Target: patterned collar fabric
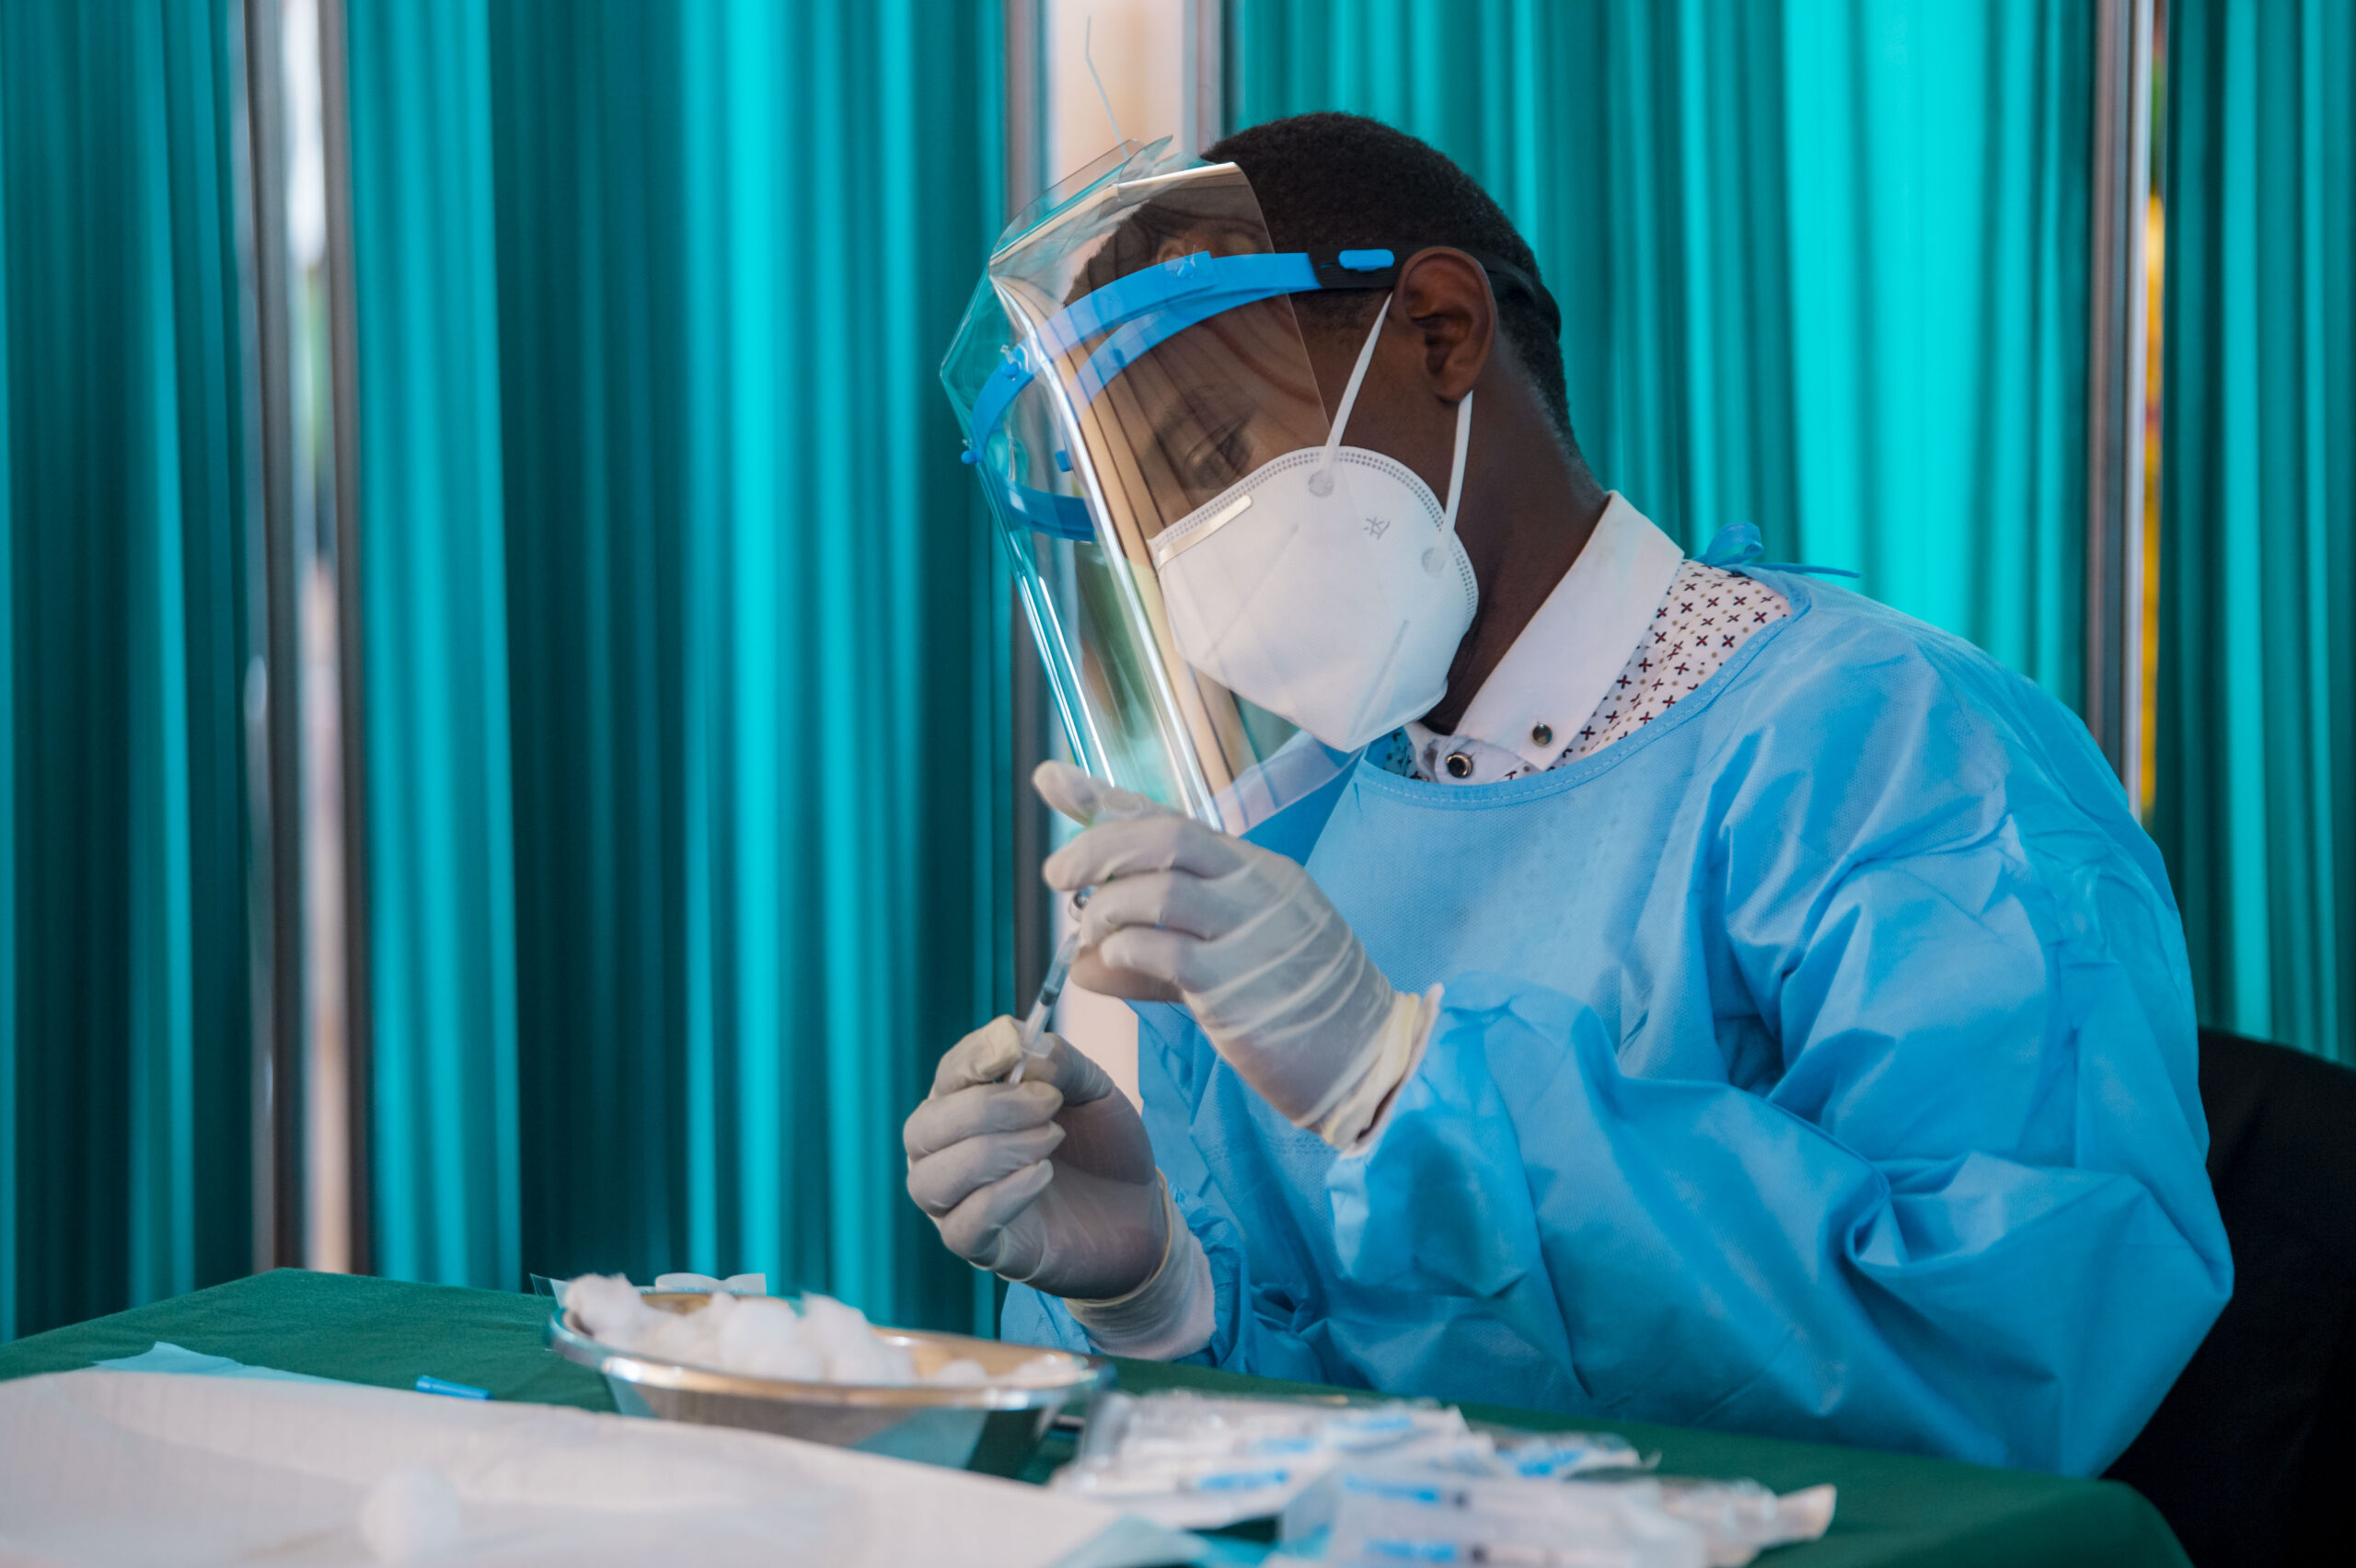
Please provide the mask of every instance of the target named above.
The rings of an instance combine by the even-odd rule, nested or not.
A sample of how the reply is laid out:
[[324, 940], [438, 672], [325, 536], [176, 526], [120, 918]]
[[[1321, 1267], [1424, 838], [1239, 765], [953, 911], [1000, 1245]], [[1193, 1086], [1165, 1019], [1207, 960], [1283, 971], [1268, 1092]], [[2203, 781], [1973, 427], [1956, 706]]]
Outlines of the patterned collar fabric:
[[[1682, 561], [1637, 641], [1586, 720], [1542, 767], [1520, 753], [1465, 735], [1439, 735], [1413, 721], [1370, 747], [1369, 761], [1396, 775], [1444, 785], [1491, 784], [1568, 765], [1634, 733], [1701, 687], [1759, 630], [1791, 615], [1790, 602], [1773, 589], [1740, 574], [1689, 559]], [[1508, 704], [1532, 711], [1542, 710], [1547, 691], [1536, 685], [1548, 675], [1512, 657], [1529, 637], [1527, 629], [1479, 696], [1485, 704], [1501, 678], [1534, 687], [1505, 694]], [[1580, 684], [1574, 671], [1556, 675], [1565, 687]], [[1551, 598], [1540, 617], [1556, 607]]]
[[[1581, 721], [1606, 697], [1629, 649], [1637, 642], [1685, 559], [1678, 545], [1615, 492], [1611, 494], [1584, 545], [1463, 709], [1452, 731], [1456, 742], [1479, 743], [1512, 756], [1473, 773], [1492, 780], [1506, 770], [1540, 771], [1555, 763]], [[1407, 732], [1419, 753], [1432, 737], [1412, 723]]]

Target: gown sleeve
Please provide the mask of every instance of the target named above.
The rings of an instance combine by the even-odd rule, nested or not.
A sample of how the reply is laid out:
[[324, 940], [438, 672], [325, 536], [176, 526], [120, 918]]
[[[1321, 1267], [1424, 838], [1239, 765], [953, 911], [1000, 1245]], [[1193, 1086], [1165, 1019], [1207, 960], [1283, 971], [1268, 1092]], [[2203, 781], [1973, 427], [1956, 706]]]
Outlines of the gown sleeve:
[[[1335, 1326], [1266, 1309], [1311, 1264], [1266, 1255], [1315, 1226], [1318, 1309], [1334, 1318], [1357, 1301], [1414, 1302], [1415, 1319], [1474, 1344], [1484, 1315], [1524, 1359], [1512, 1402], [2095, 1474], [2133, 1438], [2229, 1296], [2232, 1262], [2206, 1174], [2188, 963], [2164, 870], [2076, 721], [2024, 683], [1911, 658], [1829, 660], [1829, 677], [1747, 713], [1735, 750], [1662, 784], [1685, 801], [1648, 893], [1622, 967], [1652, 974], [1646, 1009], [1622, 998], [1613, 1026], [1588, 1000], [1519, 974], [1450, 974], [1429, 1047], [1369, 1148], [1275, 1181], [1212, 1177], [1195, 1139], [1218, 1136], [1227, 1170], [1248, 1141], [1283, 1147], [1279, 1123], [1242, 1138], [1228, 1084], [1177, 1081], [1211, 1055], [1177, 1009], [1141, 1008], [1140, 1069], [1155, 1148], [1218, 1282], [1218, 1326], [1203, 1360], [1271, 1377], [1335, 1381]], [[1378, 1387], [1420, 1375], [1373, 1352], [1350, 1364]], [[1278, 1212], [1265, 1193], [1306, 1184], [1325, 1213]], [[1699, 968], [1698, 1000], [1677, 1001], [1676, 972]], [[1716, 1078], [1659, 1066], [1725, 1061]]]
[[[1542, 1279], [1577, 1383], [1598, 1411], [2083, 1474], [2099, 1471], [2132, 1439], [2211, 1325], [2231, 1290], [2231, 1260], [2205, 1170], [2192, 1008], [2179, 919], [2156, 858], [2082, 730], [2040, 695], [2003, 686], [1959, 705], [1934, 670], [1827, 686], [1759, 716], [1743, 757], [1695, 788], [1693, 848], [1680, 883], [1692, 940], [1712, 953], [1708, 1017], [1639, 1018], [1616, 1039], [1581, 999], [1519, 979], [1471, 973], [1452, 979], [1430, 1049], [1370, 1153], [1334, 1163], [1326, 1182], [1345, 1277], [1444, 1297]], [[1766, 1037], [1779, 1069], [1749, 1085], [1634, 1074], [1645, 1030]]]

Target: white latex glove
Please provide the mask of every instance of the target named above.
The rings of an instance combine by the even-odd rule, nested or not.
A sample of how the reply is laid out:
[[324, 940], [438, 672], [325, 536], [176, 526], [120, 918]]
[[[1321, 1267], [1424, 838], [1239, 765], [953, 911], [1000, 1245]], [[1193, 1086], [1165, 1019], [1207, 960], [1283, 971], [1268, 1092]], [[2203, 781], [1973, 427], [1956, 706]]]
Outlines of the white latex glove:
[[1081, 957], [1074, 972], [1079, 984], [1133, 999], [1181, 999], [1223, 1058], [1287, 1119], [1345, 1147], [1365, 1130], [1419, 1052], [1438, 1000], [1396, 992], [1311, 878], [1295, 862], [1160, 807], [1067, 765], [1050, 762], [1036, 770], [1034, 783], [1048, 804], [1080, 823], [1121, 813], [1127, 820], [1100, 821], [1047, 859], [1043, 873], [1051, 887], [1094, 890], [1080, 915]]
[[1020, 1086], [999, 1082], [1022, 1055], [1017, 1020], [1002, 1016], [964, 1038], [941, 1062], [931, 1093], [907, 1119], [904, 1130], [909, 1194], [934, 1221], [949, 1249], [976, 1265], [1057, 1296], [1099, 1298], [1125, 1297], [1154, 1276], [1171, 1249], [1171, 1207], [1139, 1114], [1097, 1065], [1055, 1035], [1048, 1057], [1033, 1063]]

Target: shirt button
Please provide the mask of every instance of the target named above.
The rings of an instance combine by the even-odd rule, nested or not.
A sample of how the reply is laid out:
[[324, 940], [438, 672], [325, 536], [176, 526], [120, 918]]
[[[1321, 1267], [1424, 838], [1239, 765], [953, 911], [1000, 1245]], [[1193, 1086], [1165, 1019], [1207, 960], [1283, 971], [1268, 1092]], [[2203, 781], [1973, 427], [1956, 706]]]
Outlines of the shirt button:
[[1449, 754], [1445, 762], [1446, 770], [1451, 777], [1461, 779], [1469, 778], [1472, 771], [1472, 761], [1467, 754], [1461, 751]]
[[1533, 725], [1530, 734], [1532, 743], [1540, 746], [1545, 746], [1552, 744], [1554, 735], [1550, 725], [1542, 721]]

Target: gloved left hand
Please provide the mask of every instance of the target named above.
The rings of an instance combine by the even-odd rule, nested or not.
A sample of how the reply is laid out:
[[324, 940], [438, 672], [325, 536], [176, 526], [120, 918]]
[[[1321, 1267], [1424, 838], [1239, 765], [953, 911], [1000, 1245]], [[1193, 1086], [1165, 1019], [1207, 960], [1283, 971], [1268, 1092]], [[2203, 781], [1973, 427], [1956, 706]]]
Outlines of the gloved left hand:
[[1084, 986], [1138, 999], [1166, 999], [1174, 990], [1223, 1058], [1282, 1114], [1344, 1147], [1361, 1132], [1413, 1060], [1437, 999], [1398, 993], [1376, 967], [1346, 923], [1300, 865], [1102, 782], [1068, 765], [1049, 762], [1034, 773], [1034, 784], [1049, 805], [1080, 822], [1098, 822], [1048, 859], [1042, 870], [1051, 887], [1093, 890], [1080, 916], [1081, 960], [1074, 977]]
[[1203, 1246], [1180, 1218], [1138, 1112], [1094, 1062], [1052, 1034], [1049, 1054], [1019, 1086], [1002, 1081], [1022, 1055], [1016, 1020], [1003, 1016], [967, 1036], [941, 1060], [931, 1093], [908, 1118], [903, 1134], [908, 1159], [907, 1189], [956, 1254], [1008, 1278], [1061, 1297], [1097, 1346], [1113, 1354], [1172, 1360], [1203, 1348], [1215, 1328], [1214, 1289]]
[[1012, 1018], [1000, 1017], [968, 1035], [940, 1062], [931, 1094], [909, 1115], [904, 1128], [908, 1193], [934, 1221], [949, 1249], [977, 1266], [1059, 1296], [1091, 1298], [1120, 1297], [1151, 1276], [1168, 1251], [1170, 1202], [1139, 1113], [1094, 1062], [1051, 1034], [1049, 1055], [1019, 1087], [1002, 1080], [1022, 1055], [1019, 1028]]

